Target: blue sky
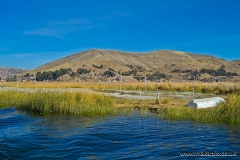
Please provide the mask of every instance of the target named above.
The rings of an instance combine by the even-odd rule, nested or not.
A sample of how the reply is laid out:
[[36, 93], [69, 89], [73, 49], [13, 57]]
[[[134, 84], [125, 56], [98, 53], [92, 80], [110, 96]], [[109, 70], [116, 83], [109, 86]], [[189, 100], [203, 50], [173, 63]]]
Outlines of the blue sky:
[[95, 48], [102, 49], [110, 49], [135, 52], [145, 52], [165, 49], [182, 51], [201, 54], [209, 54], [229, 60], [240, 59], [240, 0], [23, 0], [19, 1], [13, 0], [0, 0], [0, 66], [19, 68], [32, 69], [38, 66], [57, 59], [82, 51]]

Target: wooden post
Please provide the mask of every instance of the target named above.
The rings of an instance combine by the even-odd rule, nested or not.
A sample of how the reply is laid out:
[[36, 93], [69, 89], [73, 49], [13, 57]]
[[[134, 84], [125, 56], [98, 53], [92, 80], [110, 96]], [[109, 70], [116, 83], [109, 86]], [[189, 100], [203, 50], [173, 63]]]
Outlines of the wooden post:
[[120, 82], [120, 93], [122, 90], [122, 77], [121, 75]]
[[18, 87], [18, 77], [17, 79], [17, 89]]
[[145, 94], [146, 92], [146, 75], [145, 77]]
[[159, 98], [160, 99], [159, 97], [158, 86], [158, 81], [157, 79], [156, 84], [157, 96], [157, 100], [159, 104], [160, 102]]
[[140, 100], [141, 98], [141, 89], [139, 88]]
[[37, 81], [35, 76], [36, 89], [37, 89]]
[[195, 73], [193, 76], [194, 80], [193, 81], [193, 91], [192, 100], [193, 102], [195, 98], [194, 95], [195, 97], [194, 93], [195, 95], [194, 91], [195, 79]]

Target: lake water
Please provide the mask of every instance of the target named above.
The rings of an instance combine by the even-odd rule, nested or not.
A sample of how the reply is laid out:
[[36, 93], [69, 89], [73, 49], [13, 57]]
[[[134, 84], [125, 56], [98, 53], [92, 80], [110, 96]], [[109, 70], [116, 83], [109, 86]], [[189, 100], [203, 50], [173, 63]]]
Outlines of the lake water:
[[0, 109], [0, 159], [78, 159], [82, 160], [95, 159], [179, 159], [194, 158], [179, 156], [182, 154], [192, 153], [197, 154], [201, 152], [209, 154], [213, 153], [218, 154], [224, 152], [237, 156], [225, 157], [214, 156], [194, 157], [203, 159], [210, 158], [229, 158], [238, 159], [240, 154], [240, 127], [237, 125], [222, 125], [206, 124], [182, 121], [174, 121], [164, 120], [152, 114], [140, 115], [138, 111], [131, 115], [120, 115], [112, 117], [84, 117], [60, 115], [51, 115], [45, 116], [19, 111], [14, 108], [7, 108], [5, 109]]

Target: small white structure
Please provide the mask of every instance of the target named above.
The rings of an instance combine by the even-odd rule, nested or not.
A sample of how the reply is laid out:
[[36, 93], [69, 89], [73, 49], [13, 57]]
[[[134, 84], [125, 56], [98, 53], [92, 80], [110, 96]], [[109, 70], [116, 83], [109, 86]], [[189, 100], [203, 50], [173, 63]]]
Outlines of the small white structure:
[[189, 107], [198, 108], [198, 109], [203, 108], [215, 107], [219, 104], [225, 101], [223, 98], [219, 97], [215, 97], [211, 98], [197, 99], [196, 100], [189, 102], [187, 106]]

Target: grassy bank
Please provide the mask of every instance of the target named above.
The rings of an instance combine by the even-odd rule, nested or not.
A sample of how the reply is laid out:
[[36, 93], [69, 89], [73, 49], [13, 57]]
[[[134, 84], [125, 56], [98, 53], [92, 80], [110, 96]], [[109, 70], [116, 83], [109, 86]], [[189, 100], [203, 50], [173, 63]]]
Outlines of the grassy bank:
[[[120, 88], [120, 83], [118, 82], [111, 82], [113, 83], [107, 82], [36, 82], [38, 83], [32, 82], [19, 82], [18, 85], [19, 88], [85, 88], [97, 90], [104, 90], [108, 89], [115, 90], [119, 90]], [[199, 83], [195, 83], [195, 91], [199, 93], [208, 93], [225, 94], [232, 93], [240, 91], [240, 83], [238, 82], [231, 82], [207, 83], [203, 83], [197, 82]], [[188, 82], [176, 83], [165, 82], [163, 83], [158, 83], [158, 88], [161, 92], [161, 90], [170, 91], [192, 91], [192, 83]], [[139, 87], [141, 90], [145, 90], [144, 82], [133, 83], [131, 82], [123, 82], [122, 85], [122, 90], [139, 90]], [[150, 82], [146, 83], [146, 90], [149, 91], [155, 91], [156, 89], [156, 83], [154, 82]], [[2, 82], [1, 81], [0, 86], [5, 87], [17, 87], [17, 83], [15, 82]]]
[[99, 115], [114, 115], [118, 113], [130, 111], [134, 110], [134, 108], [143, 109], [152, 109], [157, 112], [158, 116], [165, 119], [184, 120], [189, 120], [197, 122], [214, 123], [231, 123], [240, 124], [240, 93], [228, 94], [227, 98], [225, 103], [220, 104], [218, 107], [202, 109], [198, 109], [185, 107], [188, 101], [187, 100], [173, 99], [169, 98], [161, 99], [159, 104], [153, 100], [133, 100], [120, 98], [116, 98], [105, 96], [101, 94], [74, 92], [28, 92], [6, 91], [2, 91], [0, 94], [0, 107], [17, 107], [18, 109], [30, 111], [42, 114], [50, 114], [54, 113], [61, 114], [84, 115], [88, 116]]
[[24, 110], [31, 111], [42, 114], [49, 114], [53, 113], [62, 114], [87, 115], [90, 116], [94, 115], [98, 115], [115, 114], [116, 110], [113, 99], [109, 97], [103, 95], [90, 93], [82, 93], [72, 92], [74, 93], [66, 92], [44, 92], [46, 93], [40, 92], [21, 92], [7, 91], [5, 92], [0, 92], [0, 107], [16, 107], [19, 109]]
[[183, 120], [191, 120], [196, 122], [215, 123], [240, 123], [240, 96], [239, 92], [234, 94], [229, 94], [226, 102], [221, 104], [217, 107], [213, 108], [202, 109], [198, 109], [183, 107], [179, 106], [171, 107], [163, 107], [157, 112], [160, 118], [161, 117], [166, 119]]

